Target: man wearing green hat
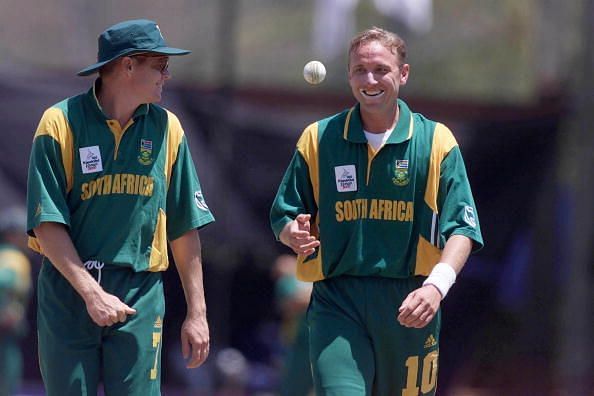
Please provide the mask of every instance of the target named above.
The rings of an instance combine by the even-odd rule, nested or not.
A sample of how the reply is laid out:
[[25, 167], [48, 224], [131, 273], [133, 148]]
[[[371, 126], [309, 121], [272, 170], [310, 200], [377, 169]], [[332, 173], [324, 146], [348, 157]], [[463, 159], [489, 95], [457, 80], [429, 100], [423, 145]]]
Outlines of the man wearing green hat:
[[160, 364], [164, 303], [161, 273], [168, 268], [167, 244], [168, 240], [180, 276], [187, 304], [187, 315], [181, 329], [181, 344], [188, 368], [199, 367], [209, 354], [209, 334], [202, 280], [201, 250], [198, 229], [215, 220], [205, 202], [181, 123], [173, 113], [155, 104], [160, 101], [163, 85], [171, 76], [168, 70], [169, 57], [189, 54], [187, 50], [168, 47], [156, 22], [146, 20], [129, 20], [111, 26], [98, 37], [98, 62], [77, 73], [83, 76], [98, 72], [99, 76], [88, 92], [64, 100], [46, 110], [35, 133], [30, 160], [27, 197], [29, 245], [44, 256], [38, 282], [38, 323], [40, 368], [48, 395], [96, 395], [99, 382], [103, 382], [106, 395], [160, 395]]

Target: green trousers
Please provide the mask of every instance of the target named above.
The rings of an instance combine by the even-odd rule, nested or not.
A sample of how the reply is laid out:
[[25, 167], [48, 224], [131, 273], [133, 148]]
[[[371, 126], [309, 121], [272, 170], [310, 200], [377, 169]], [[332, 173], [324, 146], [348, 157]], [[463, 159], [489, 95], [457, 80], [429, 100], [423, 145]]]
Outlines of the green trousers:
[[[165, 309], [161, 273], [137, 272], [121, 267], [106, 265], [101, 271], [101, 285], [105, 291], [114, 295], [138, 312], [128, 317], [126, 322], [107, 327], [100, 327], [91, 320], [83, 300], [51, 263], [45, 259], [38, 278], [38, 323], [39, 353], [41, 373], [48, 396], [96, 396], [99, 382], [103, 383], [106, 396], [116, 396], [125, 395], [146, 396], [160, 395], [160, 361], [162, 326]], [[98, 270], [92, 270], [93, 275], [97, 278]]]
[[440, 311], [429, 325], [421, 329], [412, 329], [401, 326], [396, 319], [401, 303], [411, 291], [421, 286], [424, 278], [418, 277], [399, 279], [372, 277], [353, 277], [343, 276], [315, 282], [308, 314], [308, 321], [310, 329], [310, 354], [316, 395], [355, 396], [373, 395], [378, 396], [401, 396], [434, 395], [436, 387], [440, 317]]

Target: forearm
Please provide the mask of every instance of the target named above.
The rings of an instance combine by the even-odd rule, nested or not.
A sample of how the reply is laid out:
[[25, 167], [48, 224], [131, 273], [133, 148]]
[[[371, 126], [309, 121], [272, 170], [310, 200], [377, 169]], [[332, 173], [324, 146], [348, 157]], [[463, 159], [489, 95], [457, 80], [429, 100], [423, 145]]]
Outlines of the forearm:
[[95, 280], [83, 266], [80, 258], [65, 227], [60, 223], [44, 222], [34, 229], [35, 234], [41, 246], [43, 253], [51, 262], [58, 271], [62, 274], [85, 301], [100, 289], [99, 285]]
[[171, 247], [184, 292], [187, 306], [187, 315], [190, 317], [198, 317], [206, 315], [206, 307], [203, 284], [203, 276], [200, 238], [197, 230], [191, 230], [177, 239], [171, 242]]
[[462, 235], [453, 235], [448, 240], [442, 252], [439, 263], [434, 267], [426, 280], [424, 281], [423, 285], [433, 285], [439, 292], [442, 299], [446, 296], [449, 290], [454, 283], [458, 274], [460, 273], [471, 252], [473, 243], [471, 239]]
[[466, 262], [472, 250], [473, 243], [471, 239], [462, 235], [452, 235], [446, 243], [441, 255], [440, 262], [449, 264], [458, 275], [466, 263]]

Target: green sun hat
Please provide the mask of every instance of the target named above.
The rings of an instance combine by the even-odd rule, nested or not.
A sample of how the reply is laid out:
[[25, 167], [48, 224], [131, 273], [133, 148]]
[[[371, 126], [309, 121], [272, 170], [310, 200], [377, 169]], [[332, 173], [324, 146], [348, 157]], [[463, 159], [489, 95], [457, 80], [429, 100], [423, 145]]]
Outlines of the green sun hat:
[[144, 19], [123, 21], [108, 28], [98, 36], [98, 50], [97, 63], [91, 65], [76, 73], [80, 76], [86, 76], [98, 71], [101, 67], [114, 60], [120, 57], [142, 53], [150, 53], [161, 54], [171, 56], [188, 55], [191, 51], [168, 46], [156, 22]]

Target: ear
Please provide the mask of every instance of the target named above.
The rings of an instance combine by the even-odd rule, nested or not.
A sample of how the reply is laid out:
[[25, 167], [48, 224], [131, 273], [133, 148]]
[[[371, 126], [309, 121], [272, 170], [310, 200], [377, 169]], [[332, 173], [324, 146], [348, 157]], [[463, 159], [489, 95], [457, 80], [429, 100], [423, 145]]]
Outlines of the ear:
[[405, 85], [407, 81], [409, 76], [410, 68], [409, 64], [402, 64], [400, 68], [400, 85]]
[[121, 66], [123, 70], [127, 72], [131, 72], [133, 69], [133, 62], [131, 58], [129, 57], [123, 57], [121, 61]]

